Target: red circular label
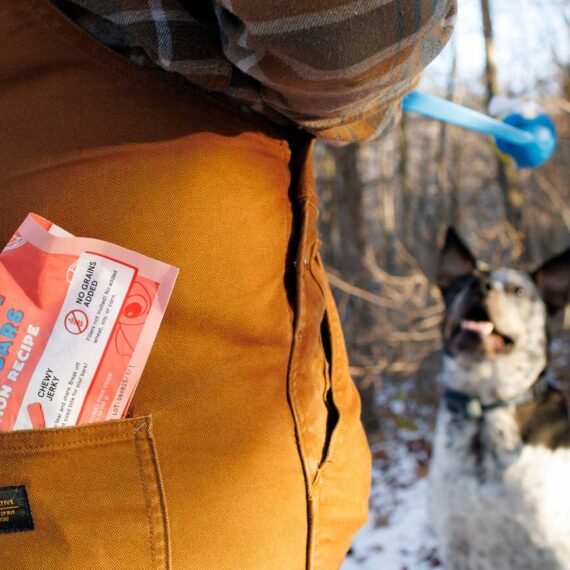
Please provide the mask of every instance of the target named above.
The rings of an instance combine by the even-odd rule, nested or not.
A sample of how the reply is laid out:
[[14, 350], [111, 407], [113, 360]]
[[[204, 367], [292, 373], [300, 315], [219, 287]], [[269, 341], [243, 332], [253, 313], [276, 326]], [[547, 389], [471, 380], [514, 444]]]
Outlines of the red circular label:
[[67, 331], [72, 334], [77, 335], [83, 333], [87, 329], [89, 322], [87, 314], [81, 310], [77, 309], [69, 312], [66, 316], [64, 320], [64, 325]]

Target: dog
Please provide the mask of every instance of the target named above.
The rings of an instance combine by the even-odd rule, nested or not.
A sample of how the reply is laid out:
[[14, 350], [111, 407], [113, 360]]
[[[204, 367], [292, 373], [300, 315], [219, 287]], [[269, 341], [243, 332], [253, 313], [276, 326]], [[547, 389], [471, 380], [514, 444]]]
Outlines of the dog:
[[444, 352], [441, 377], [444, 390], [438, 414], [430, 476], [432, 523], [439, 545], [440, 556], [447, 570], [570, 570], [570, 421], [566, 399], [548, 378], [548, 346], [547, 317], [562, 309], [570, 299], [570, 249], [552, 258], [531, 274], [505, 268], [490, 271], [483, 269], [454, 230], [449, 228], [441, 254], [437, 278], [445, 303], [445, 315], [443, 325]]

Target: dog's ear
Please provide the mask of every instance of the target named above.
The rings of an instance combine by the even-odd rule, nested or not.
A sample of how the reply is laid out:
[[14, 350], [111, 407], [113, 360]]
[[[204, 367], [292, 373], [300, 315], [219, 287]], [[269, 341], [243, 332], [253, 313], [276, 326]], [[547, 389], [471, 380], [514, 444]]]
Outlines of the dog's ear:
[[468, 248], [458, 235], [452, 226], [447, 231], [444, 245], [440, 255], [437, 273], [437, 284], [443, 292], [450, 287], [456, 280], [473, 272], [476, 267], [476, 260]]
[[540, 293], [548, 309], [550, 315], [552, 315], [565, 306], [570, 300], [570, 247], [567, 250], [545, 262], [543, 265], [531, 274]]

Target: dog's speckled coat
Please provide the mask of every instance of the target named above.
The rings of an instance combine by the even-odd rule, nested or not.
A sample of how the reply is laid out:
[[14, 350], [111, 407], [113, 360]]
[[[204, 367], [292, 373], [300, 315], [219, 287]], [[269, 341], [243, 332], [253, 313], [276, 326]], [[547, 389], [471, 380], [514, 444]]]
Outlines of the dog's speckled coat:
[[[432, 520], [446, 570], [570, 570], [570, 458], [564, 405], [561, 418], [564, 438], [556, 441], [530, 437], [522, 428], [519, 405], [514, 404], [487, 411], [480, 418], [472, 419], [452, 414], [442, 402], [438, 416], [433, 458], [430, 472]], [[453, 347], [452, 336], [459, 336], [458, 325], [476, 302], [483, 308], [496, 329], [514, 342], [505, 354], [489, 354], [482, 350], [447, 350], [441, 381], [449, 388], [477, 398], [484, 404], [514, 399], [526, 392], [537, 380], [547, 363], [546, 306], [534, 281], [528, 274], [502, 268], [485, 276], [485, 291], [474, 301], [465, 299], [474, 290], [473, 281], [466, 281], [446, 298], [447, 311], [444, 332], [447, 347]], [[465, 266], [455, 277], [468, 272], [476, 275], [474, 260], [466, 250], [458, 252]], [[442, 280], [444, 292], [453, 279]]]
[[[570, 570], [570, 449], [551, 450], [543, 446], [529, 446], [522, 442], [513, 409], [498, 409], [487, 413], [481, 423], [454, 418], [442, 405], [438, 418], [434, 455], [431, 471], [431, 505], [434, 528], [440, 545], [440, 553], [448, 570]], [[480, 454], [473, 451], [473, 442], [479, 437], [482, 441]]]

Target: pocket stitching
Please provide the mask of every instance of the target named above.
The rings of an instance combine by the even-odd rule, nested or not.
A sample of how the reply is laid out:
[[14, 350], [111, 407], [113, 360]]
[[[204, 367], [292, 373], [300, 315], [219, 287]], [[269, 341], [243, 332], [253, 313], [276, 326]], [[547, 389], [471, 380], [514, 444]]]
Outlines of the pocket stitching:
[[40, 450], [58, 449], [62, 447], [69, 447], [97, 442], [127, 441], [133, 438], [133, 429], [142, 422], [150, 421], [147, 415], [134, 418], [130, 418], [63, 427], [7, 431], [0, 431], [0, 454], [9, 453], [15, 450], [25, 450], [29, 449]]
[[95, 438], [83, 440], [77, 440], [66, 444], [52, 445], [33, 445], [33, 444], [17, 447], [12, 447], [4, 449], [0, 449], [0, 456], [5, 455], [10, 455], [14, 452], [20, 453], [33, 452], [39, 452], [64, 449], [64, 448], [83, 447], [86, 445], [104, 443], [117, 443], [130, 441], [134, 438], [133, 437], [109, 438], [105, 438], [99, 439]]
[[[153, 507], [153, 496], [156, 490], [149, 487], [149, 480], [154, 480], [160, 496], [160, 491], [157, 479], [157, 475], [153, 465], [149, 466], [147, 458], [143, 458], [143, 451], [141, 448], [144, 443], [146, 447], [145, 451], [149, 453], [152, 463], [152, 451], [150, 445], [149, 422], [145, 421], [140, 425], [134, 428], [134, 434], [135, 450], [139, 467], [139, 474], [144, 493], [149, 531], [149, 540], [151, 551], [153, 570], [162, 570], [169, 567], [168, 558], [164, 556], [164, 552], [160, 552], [158, 542], [162, 542], [167, 550], [168, 548], [166, 541], [167, 535], [164, 526], [162, 531], [157, 534], [156, 521], [156, 514]], [[165, 523], [162, 516], [159, 524], [164, 525]], [[165, 536], [160, 536], [163, 532]]]

